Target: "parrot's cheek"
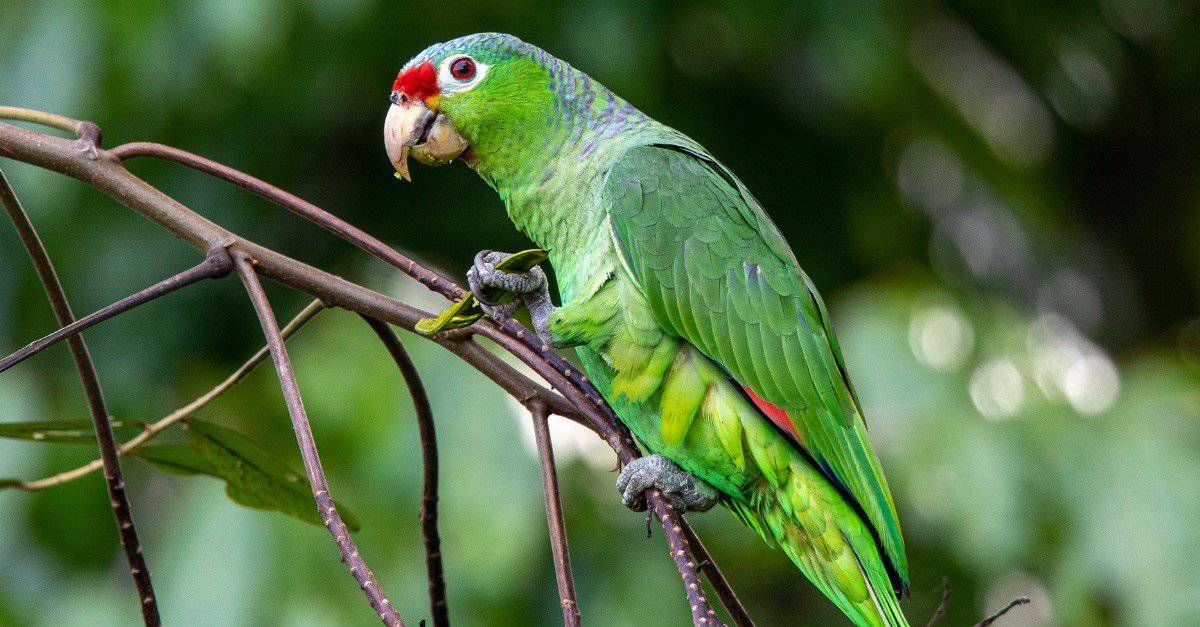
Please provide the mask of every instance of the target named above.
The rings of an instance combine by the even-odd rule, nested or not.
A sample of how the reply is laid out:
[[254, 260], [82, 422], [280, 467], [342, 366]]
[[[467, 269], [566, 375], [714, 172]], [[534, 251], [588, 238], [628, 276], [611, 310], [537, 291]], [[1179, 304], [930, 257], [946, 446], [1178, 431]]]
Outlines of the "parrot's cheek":
[[431, 165], [442, 165], [450, 162], [467, 148], [467, 143], [445, 116], [437, 113], [415, 100], [407, 100], [391, 105], [384, 126], [384, 142], [389, 159], [401, 179], [411, 180], [407, 162], [410, 155], [419, 161]]

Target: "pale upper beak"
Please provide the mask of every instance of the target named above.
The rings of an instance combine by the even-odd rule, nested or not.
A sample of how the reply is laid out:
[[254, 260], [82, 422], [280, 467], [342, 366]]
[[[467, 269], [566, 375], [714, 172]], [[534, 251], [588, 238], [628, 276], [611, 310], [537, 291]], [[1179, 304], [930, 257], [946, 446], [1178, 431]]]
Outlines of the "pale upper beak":
[[428, 165], [443, 165], [451, 162], [467, 148], [468, 143], [456, 130], [445, 115], [430, 109], [421, 101], [393, 91], [390, 99], [392, 103], [387, 114], [384, 129], [384, 141], [387, 154], [399, 177], [411, 181], [407, 160], [409, 156]]

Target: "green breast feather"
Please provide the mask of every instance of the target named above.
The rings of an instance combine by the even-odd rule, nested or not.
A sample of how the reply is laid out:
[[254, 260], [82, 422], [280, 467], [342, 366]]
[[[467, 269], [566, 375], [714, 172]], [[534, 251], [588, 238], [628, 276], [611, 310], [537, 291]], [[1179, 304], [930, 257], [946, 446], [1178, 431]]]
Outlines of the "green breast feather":
[[725, 168], [692, 144], [668, 144], [633, 147], [616, 162], [605, 184], [602, 201], [608, 207], [612, 231], [622, 259], [663, 329], [696, 347], [741, 384], [788, 413], [803, 448], [825, 474], [863, 510], [887, 558], [899, 589], [907, 586], [907, 567], [898, 519], [881, 467], [866, 438], [866, 428], [823, 303], [774, 224], [744, 187]]

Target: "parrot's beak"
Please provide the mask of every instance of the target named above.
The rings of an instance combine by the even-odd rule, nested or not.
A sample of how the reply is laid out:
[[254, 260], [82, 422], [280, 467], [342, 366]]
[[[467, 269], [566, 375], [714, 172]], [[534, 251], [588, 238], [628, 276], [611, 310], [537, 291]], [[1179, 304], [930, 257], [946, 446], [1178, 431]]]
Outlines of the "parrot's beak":
[[460, 135], [446, 116], [429, 108], [419, 100], [393, 92], [384, 128], [384, 141], [387, 154], [399, 177], [411, 181], [407, 160], [410, 155], [415, 159], [428, 165], [443, 165], [451, 162], [468, 147], [468, 142]]

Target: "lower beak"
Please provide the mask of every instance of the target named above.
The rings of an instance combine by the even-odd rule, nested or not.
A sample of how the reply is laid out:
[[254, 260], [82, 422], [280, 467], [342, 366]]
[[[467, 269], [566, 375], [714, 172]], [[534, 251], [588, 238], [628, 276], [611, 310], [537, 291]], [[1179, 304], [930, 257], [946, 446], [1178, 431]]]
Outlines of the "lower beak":
[[386, 118], [384, 129], [384, 143], [389, 158], [399, 178], [411, 181], [407, 160], [409, 156], [429, 165], [441, 165], [449, 163], [467, 148], [467, 142], [453, 127], [447, 117], [430, 109], [418, 100], [409, 99], [392, 103]]

